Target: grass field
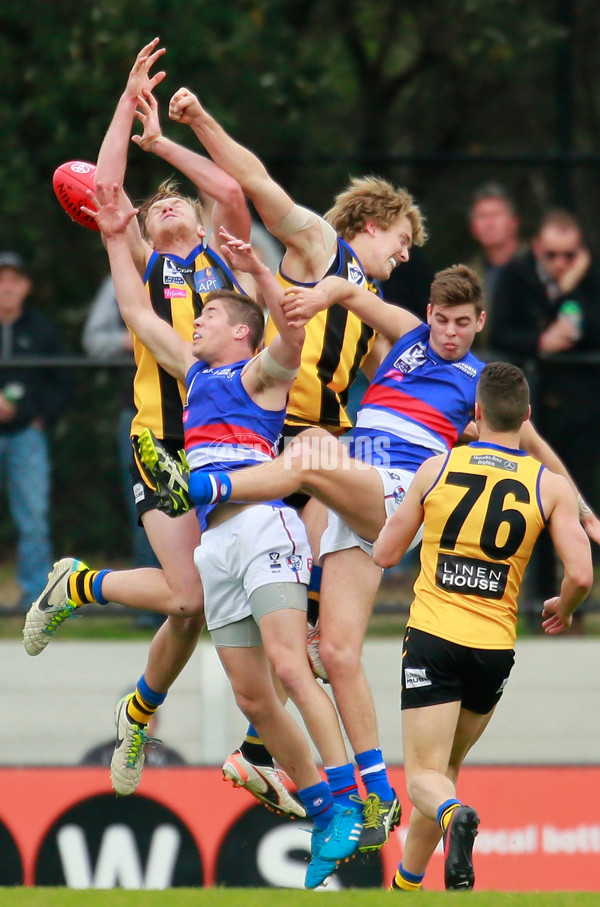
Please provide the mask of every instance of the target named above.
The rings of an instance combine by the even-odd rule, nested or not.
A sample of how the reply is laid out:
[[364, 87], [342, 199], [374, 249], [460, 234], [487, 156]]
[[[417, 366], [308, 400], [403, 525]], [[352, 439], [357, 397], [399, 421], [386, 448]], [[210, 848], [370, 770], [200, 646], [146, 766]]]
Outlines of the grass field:
[[[320, 893], [283, 889], [170, 889], [166, 891], [76, 890], [61, 888], [0, 888], [0, 904], [4, 907], [137, 907], [142, 901], [145, 907], [282, 907], [307, 907]], [[457, 903], [456, 899], [466, 898], [470, 907], [591, 907], [599, 904], [600, 893], [567, 892], [542, 893], [536, 892], [521, 893], [483, 892], [424, 892], [418, 894], [417, 907], [439, 907]], [[363, 889], [327, 893], [327, 907], [373, 907], [390, 902], [396, 895], [382, 890]]]

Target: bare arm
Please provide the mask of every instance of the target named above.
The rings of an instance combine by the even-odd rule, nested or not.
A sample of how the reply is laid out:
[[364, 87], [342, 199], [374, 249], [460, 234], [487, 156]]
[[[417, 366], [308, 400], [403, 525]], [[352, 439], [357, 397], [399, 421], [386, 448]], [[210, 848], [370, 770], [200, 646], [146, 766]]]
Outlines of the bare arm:
[[315, 288], [291, 287], [286, 291], [284, 306], [287, 316], [292, 323], [305, 323], [318, 312], [337, 303], [353, 312], [365, 323], [390, 340], [395, 341], [422, 323], [417, 316], [405, 309], [385, 302], [373, 293], [357, 286], [340, 277], [325, 277]]
[[[119, 100], [114, 114], [103, 141], [98, 155], [96, 175], [96, 185], [111, 186], [116, 183], [122, 186], [125, 176], [130, 138], [138, 97], [145, 89], [151, 91], [167, 74], [162, 70], [151, 77], [150, 70], [154, 64], [165, 52], [163, 48], [156, 50], [159, 39], [155, 38], [140, 50], [128, 78], [125, 89]], [[128, 236], [137, 269], [142, 273], [151, 250], [142, 238], [136, 218], [130, 217], [128, 228]], [[134, 208], [126, 195], [122, 191], [121, 202], [123, 210], [130, 213]]]
[[134, 135], [131, 140], [143, 150], [153, 152], [159, 157], [175, 167], [193, 182], [201, 197], [208, 196], [215, 202], [211, 210], [212, 225], [215, 237], [221, 224], [232, 234], [245, 240], [249, 239], [251, 223], [250, 215], [242, 189], [238, 182], [211, 160], [174, 142], [162, 134], [156, 98], [151, 92], [146, 91], [138, 98], [136, 116], [144, 126], [142, 135]]
[[295, 377], [295, 372], [300, 365], [302, 348], [304, 340], [304, 328], [290, 327], [281, 309], [282, 289], [271, 272], [255, 254], [251, 245], [230, 235], [222, 228], [218, 235], [225, 241], [221, 248], [222, 255], [238, 270], [251, 274], [280, 333], [273, 340], [268, 348], [269, 356], [265, 357], [265, 351], [251, 361], [244, 371], [242, 379], [245, 388], [252, 398], [268, 408], [276, 409], [285, 406], [287, 393]]
[[564, 464], [553, 449], [538, 433], [530, 421], [526, 421], [523, 425], [520, 434], [520, 444], [525, 450], [543, 463], [551, 471], [564, 477], [572, 488], [576, 501], [581, 502], [580, 517], [581, 523], [590, 539], [600, 544], [600, 521], [590, 508], [582, 500], [578, 489]]
[[593, 582], [593, 570], [590, 545], [588, 538], [579, 522], [577, 507], [567, 481], [563, 477], [544, 471], [541, 482], [541, 497], [545, 512], [549, 515], [549, 529], [557, 554], [563, 565], [564, 572], [559, 595], [544, 602], [542, 626], [545, 632], [551, 635], [558, 634], [571, 625], [573, 611], [588, 595]]
[[135, 208], [125, 213], [120, 206], [120, 185], [115, 183], [111, 190], [107, 190], [99, 182], [96, 187], [96, 196], [91, 199], [98, 210], [84, 209], [94, 217], [102, 232], [109, 259], [115, 294], [123, 319], [160, 365], [178, 380], [183, 382], [188, 369], [195, 362], [191, 349], [191, 344], [184, 342], [174, 329], [154, 312], [150, 300], [134, 262], [126, 234], [128, 221], [137, 213]]
[[408, 549], [423, 520], [424, 510], [421, 499], [434, 482], [445, 460], [445, 455], [430, 458], [424, 462], [418, 470], [404, 498], [398, 508], [386, 521], [374, 545], [373, 552], [373, 560], [379, 566], [385, 568], [394, 566], [399, 562]]
[[234, 140], [204, 108], [197, 97], [186, 88], [180, 88], [171, 99], [169, 109], [171, 119], [188, 124], [211, 158], [240, 184], [244, 192], [252, 202], [266, 228], [286, 246], [285, 267], [286, 273], [296, 279], [304, 281], [317, 280], [326, 272], [328, 262], [334, 250], [337, 241], [335, 231], [313, 212], [307, 212], [307, 223], [289, 229], [286, 220], [295, 207], [294, 201], [270, 175], [261, 160], [251, 151]]

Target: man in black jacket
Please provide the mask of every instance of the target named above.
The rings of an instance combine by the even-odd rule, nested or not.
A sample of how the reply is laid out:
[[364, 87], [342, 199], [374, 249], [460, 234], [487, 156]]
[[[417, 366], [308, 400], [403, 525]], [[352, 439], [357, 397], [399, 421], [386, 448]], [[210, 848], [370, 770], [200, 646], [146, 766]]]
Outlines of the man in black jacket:
[[[533, 418], [539, 431], [563, 460], [583, 495], [592, 505], [597, 504], [595, 490], [599, 463], [595, 454], [600, 413], [600, 270], [586, 245], [579, 224], [570, 213], [558, 210], [546, 214], [531, 245], [531, 251], [515, 258], [501, 270], [494, 295], [490, 345], [498, 354], [527, 369], [537, 387], [534, 398]], [[543, 533], [533, 567], [535, 573], [533, 593], [536, 600], [547, 598], [554, 587], [554, 555]]]
[[17, 579], [22, 591], [17, 607], [25, 611], [43, 589], [52, 566], [49, 524], [50, 480], [50, 466], [45, 429], [63, 410], [70, 396], [70, 376], [64, 369], [7, 364], [11, 360], [27, 357], [61, 356], [64, 351], [58, 331], [52, 322], [26, 303], [33, 285], [21, 257], [13, 252], [0, 252], [0, 476], [5, 482], [9, 509], [17, 529]]

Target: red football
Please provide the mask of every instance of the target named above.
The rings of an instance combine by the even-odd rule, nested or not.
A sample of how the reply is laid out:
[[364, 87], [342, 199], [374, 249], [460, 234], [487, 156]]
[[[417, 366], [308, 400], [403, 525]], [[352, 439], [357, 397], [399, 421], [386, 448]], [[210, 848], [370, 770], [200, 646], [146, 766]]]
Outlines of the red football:
[[86, 191], [94, 188], [96, 165], [92, 163], [81, 161], [71, 161], [58, 166], [53, 175], [53, 187], [56, 195], [62, 207], [73, 221], [87, 228], [98, 231], [98, 227], [93, 218], [80, 210], [82, 206], [94, 208], [86, 195]]

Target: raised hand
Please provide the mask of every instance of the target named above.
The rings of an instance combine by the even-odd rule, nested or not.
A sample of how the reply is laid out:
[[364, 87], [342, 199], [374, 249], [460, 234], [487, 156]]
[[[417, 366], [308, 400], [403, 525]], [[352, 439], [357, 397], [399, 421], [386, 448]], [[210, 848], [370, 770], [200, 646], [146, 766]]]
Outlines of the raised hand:
[[197, 96], [185, 87], [181, 87], [172, 97], [169, 103], [169, 118], [175, 121], [184, 123], [189, 125], [195, 120], [203, 116], [204, 110], [201, 105]]
[[108, 239], [125, 233], [128, 225], [132, 218], [139, 212], [136, 208], [123, 211], [120, 207], [121, 186], [115, 182], [109, 190], [102, 183], [97, 183], [95, 193], [89, 189], [86, 193], [96, 210], [82, 206], [81, 210], [93, 218], [96, 222], [104, 237]]
[[141, 135], [133, 135], [131, 141], [138, 145], [143, 151], [153, 151], [156, 142], [162, 135], [158, 109], [158, 104], [152, 92], [145, 91], [137, 97], [137, 108], [135, 114], [136, 118], [143, 124], [143, 131]]
[[150, 75], [150, 71], [155, 62], [166, 52], [165, 48], [155, 49], [159, 41], [158, 36], [139, 51], [129, 75], [125, 91], [128, 96], [135, 100], [145, 92], [151, 92], [164, 79], [166, 72], [160, 71], [154, 75]]
[[266, 267], [254, 251], [252, 245], [248, 242], [239, 239], [230, 234], [221, 225], [218, 236], [225, 241], [220, 247], [223, 257], [230, 262], [234, 270], [240, 271], [250, 274], [257, 274]]

